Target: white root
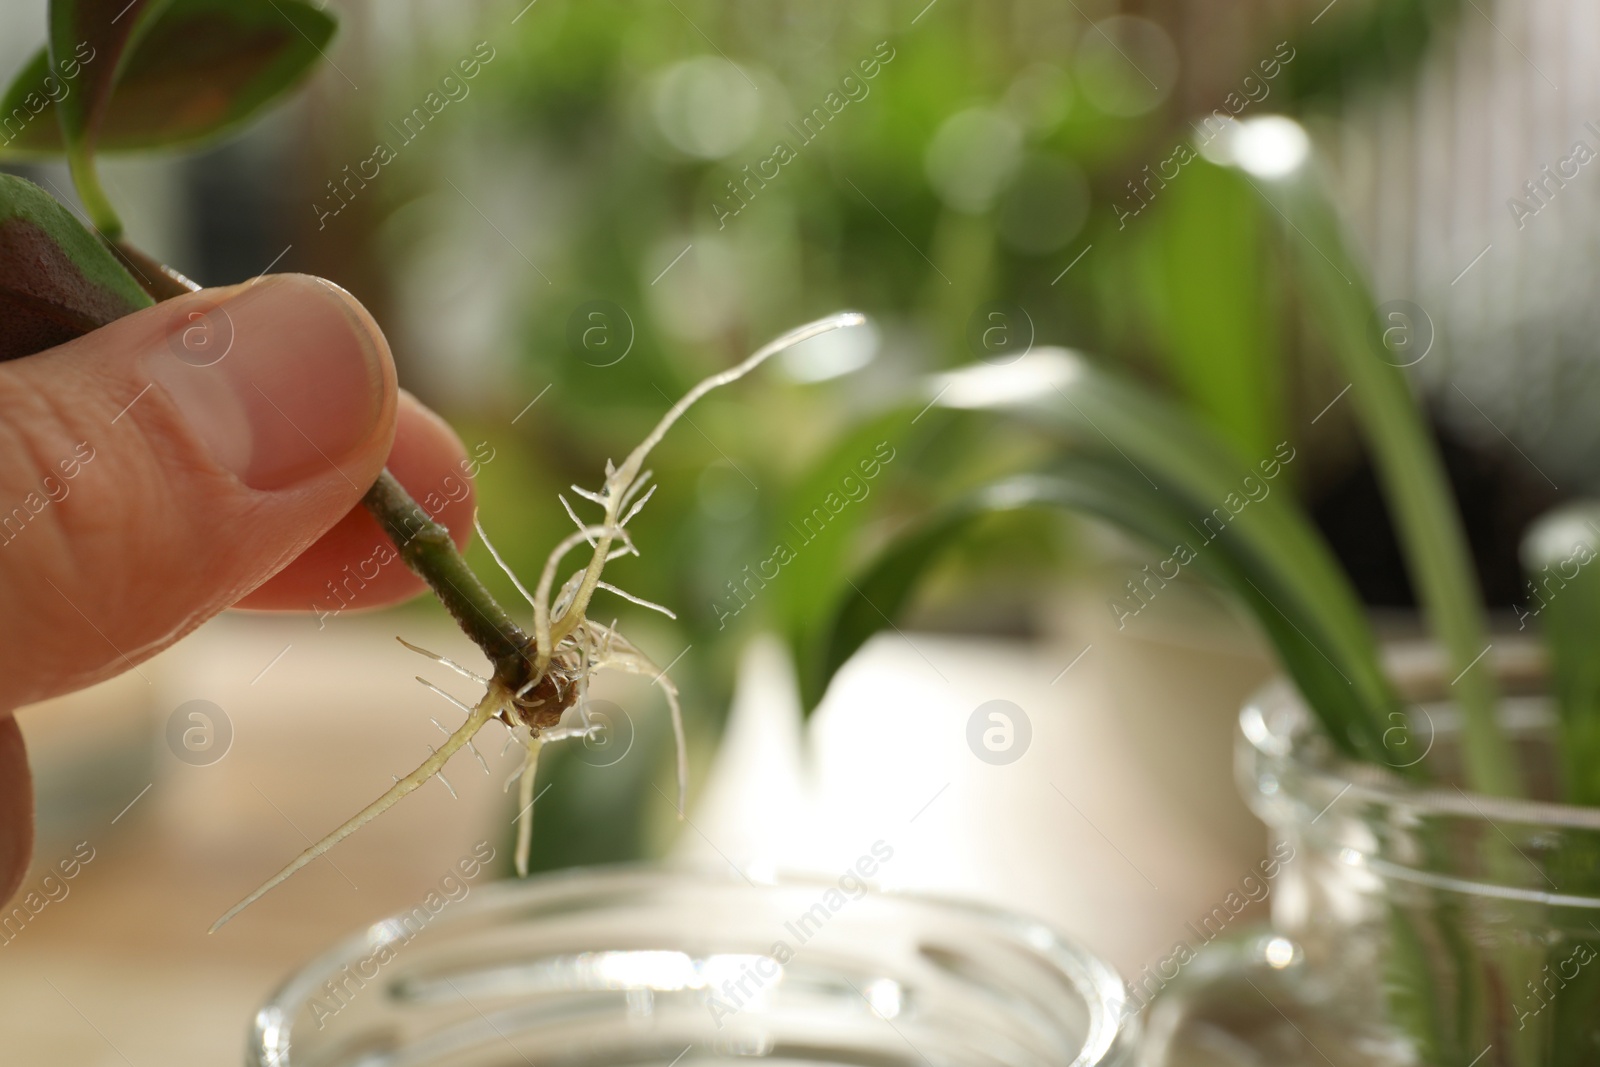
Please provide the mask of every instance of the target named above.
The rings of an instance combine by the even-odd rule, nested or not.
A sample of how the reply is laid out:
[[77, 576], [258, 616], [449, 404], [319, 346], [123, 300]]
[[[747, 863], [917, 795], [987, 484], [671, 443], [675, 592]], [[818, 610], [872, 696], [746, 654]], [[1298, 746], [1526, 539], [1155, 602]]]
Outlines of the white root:
[[678, 789], [677, 813], [680, 821], [686, 819], [686, 810], [689, 773], [686, 736], [682, 712], [677, 689], [663, 671], [655, 680], [662, 688], [668, 703], [676, 750], [676, 769]]
[[[534, 600], [535, 622], [535, 638], [537, 653], [534, 677], [542, 677], [549, 665], [553, 652], [553, 634], [551, 621], [550, 590], [561, 559], [580, 543], [588, 541], [590, 531], [602, 531], [606, 527], [592, 526], [583, 528], [562, 540], [551, 553], [547, 560], [536, 589]], [[604, 542], [609, 550], [609, 540]]]
[[409, 642], [397, 635], [396, 640], [409, 650], [450, 668], [465, 677], [487, 687], [488, 680], [453, 660]]
[[[630, 501], [649, 481], [652, 476], [653, 471], [646, 469], [634, 481], [632, 487], [625, 492], [621, 501], [620, 507], [628, 507]], [[600, 503], [604, 504], [603, 498]]]
[[[640, 512], [659, 486], [653, 484], [631, 507], [620, 521], [619, 526], [624, 527]], [[624, 501], [631, 495], [631, 491], [624, 495]]]
[[[463, 712], [471, 712], [471, 706], [460, 700], [422, 676], [415, 676], [415, 680], [420, 683], [423, 687], [440, 696]], [[437, 720], [432, 720], [438, 725]]]
[[[558, 640], [576, 627], [566, 619], [581, 620], [596, 587], [612, 542], [621, 531], [619, 512], [631, 493], [637, 490], [643, 479], [641, 472], [644, 460], [670, 429], [696, 401], [715, 388], [736, 381], [776, 354], [804, 341], [840, 328], [864, 324], [865, 317], [855, 312], [844, 312], [804, 325], [777, 338], [734, 367], [703, 379], [668, 410], [648, 436], [633, 450], [620, 467], [613, 468], [608, 460], [606, 481], [601, 493], [606, 501], [602, 530], [572, 606], [559, 626], [552, 628], [546, 625], [540, 639], [547, 642]], [[547, 664], [550, 644], [540, 644], [540, 666]], [[547, 571], [553, 570], [554, 562], [547, 564]]]
[[486, 695], [445, 743], [415, 770], [399, 780], [381, 796], [333, 831], [303, 851], [293, 861], [230, 909], [208, 931], [215, 932], [250, 905], [305, 866], [325, 853], [436, 775], [460, 748], [508, 702], [509, 696], [501, 687], [491, 686]]
[[[859, 313], [845, 312], [814, 321], [780, 336], [732, 368], [703, 379], [666, 412], [648, 436], [617, 467], [607, 460], [605, 484], [597, 494], [583, 494], [587, 499], [603, 501], [605, 516], [599, 525], [579, 525], [578, 533], [565, 538], [548, 558], [535, 595], [536, 678], [544, 676], [558, 643], [589, 623], [585, 615], [594, 592], [601, 586], [601, 572], [612, 556], [612, 543], [619, 540], [637, 555], [625, 527], [654, 492], [655, 486], [634, 502], [651, 475], [642, 467], [645, 459], [675, 423], [704, 395], [723, 385], [737, 381], [771, 357], [799, 343], [840, 328], [861, 325], [867, 320]], [[592, 545], [592, 555], [576, 590], [553, 621], [548, 599], [558, 562], [582, 540]], [[687, 792], [687, 744], [676, 689], [662, 670], [654, 678], [666, 695], [673, 720], [679, 784], [679, 817], [683, 818]], [[636, 648], [626, 646], [641, 664], [649, 663]], [[621, 515], [631, 502], [633, 508]]]
[[[482, 754], [476, 747], [472, 740], [468, 740], [464, 746], [467, 751], [471, 752], [487, 776], [491, 776], [492, 772], [487, 761]], [[444, 734], [448, 737], [451, 731], [440, 723], [436, 718], [430, 717], [430, 721]], [[446, 694], [442, 694], [454, 704], [458, 705], [463, 711], [470, 712], [471, 708]], [[442, 773], [438, 776], [444, 782], [444, 777]]]
[[660, 613], [670, 619], [676, 620], [676, 614], [664, 606], [644, 598], [635, 595], [604, 581], [597, 582], [597, 588], [610, 592], [637, 605]]
[[485, 757], [476, 747], [470, 739], [465, 746], [467, 750], [471, 752], [487, 776], [492, 776], [492, 772]]
[[[563, 494], [558, 494], [558, 499], [565, 510], [568, 516], [579, 530], [584, 530], [586, 525], [577, 515], [572, 506]], [[595, 543], [592, 536], [585, 538], [592, 547]]]
[[508, 577], [520, 594], [531, 607], [537, 606], [533, 597], [522, 584], [518, 577], [496, 549], [490, 540], [476, 513], [474, 513], [474, 527], [480, 540], [499, 568]]
[[[450, 795], [452, 799], [459, 800], [459, 796], [449, 782], [442, 768], [435, 772], [434, 777], [438, 779]], [[430, 745], [430, 751], [433, 751]]]
[[535, 736], [528, 742], [519, 789], [519, 813], [513, 821], [520, 821], [515, 852], [515, 867], [519, 876], [527, 877], [531, 847], [533, 818], [532, 809], [536, 799], [533, 794], [538, 758], [544, 742]]
[[[513, 743], [521, 745], [525, 748], [531, 743], [531, 733], [527, 728], [520, 725], [514, 729], [508, 728], [508, 735], [505, 743], [499, 755], [503, 758]], [[526, 759], [518, 761], [516, 768], [506, 779], [502, 788], [502, 792], [508, 792], [511, 786], [519, 780], [527, 768]]]
[[602, 636], [602, 655], [596, 662], [596, 670], [613, 669], [637, 675], [652, 675], [652, 683], [661, 686], [668, 705], [675, 739], [678, 794], [677, 812], [680, 820], [686, 818], [688, 771], [686, 735], [678, 691], [666, 671], [658, 667], [642, 652], [613, 628], [592, 623], [587, 624]]

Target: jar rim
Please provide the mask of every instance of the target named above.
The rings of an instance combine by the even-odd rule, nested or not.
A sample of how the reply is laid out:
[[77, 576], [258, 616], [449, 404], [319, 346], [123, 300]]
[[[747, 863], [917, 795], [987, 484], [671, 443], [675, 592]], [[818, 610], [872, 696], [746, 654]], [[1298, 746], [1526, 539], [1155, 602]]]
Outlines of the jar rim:
[[[1325, 733], [1306, 700], [1290, 679], [1280, 676], [1263, 685], [1245, 702], [1238, 719], [1238, 736], [1260, 756], [1289, 764], [1305, 780], [1332, 794], [1389, 807], [1400, 807], [1420, 816], [1441, 815], [1481, 822], [1506, 822], [1600, 832], [1600, 808], [1529, 798], [1511, 798], [1471, 792], [1456, 786], [1408, 780], [1389, 768], [1328, 753]], [[1483, 659], [1513, 694], [1502, 699], [1501, 720], [1528, 733], [1555, 722], [1543, 695], [1548, 669], [1545, 651], [1539, 643], [1521, 638], [1493, 642]], [[1445, 655], [1435, 644], [1419, 641], [1392, 642], [1381, 651], [1385, 670], [1397, 684], [1408, 704], [1423, 706], [1448, 690]]]
[[[868, 887], [867, 894], [881, 900], [900, 901], [975, 920], [1001, 934], [1008, 934], [1051, 964], [1082, 1002], [1088, 1024], [1082, 1048], [1070, 1067], [1090, 1067], [1113, 1063], [1130, 1046], [1138, 1020], [1128, 1009], [1128, 991], [1120, 974], [1110, 965], [1044, 921], [999, 907], [954, 896]], [[630, 890], [682, 885], [745, 889], [760, 893], [838, 888], [835, 881], [812, 875], [786, 876], [754, 883], [729, 871], [645, 862], [570, 869], [538, 875], [527, 880], [505, 880], [485, 885], [443, 914], [429, 930], [447, 934], [451, 927], [500, 912], [511, 913], [541, 901], [555, 903], [567, 899], [603, 898]], [[288, 1048], [294, 1019], [332, 974], [375, 951], [393, 937], [395, 919], [387, 916], [346, 937], [290, 974], [254, 1015], [251, 1044], [257, 1063], [276, 1063], [277, 1050]]]

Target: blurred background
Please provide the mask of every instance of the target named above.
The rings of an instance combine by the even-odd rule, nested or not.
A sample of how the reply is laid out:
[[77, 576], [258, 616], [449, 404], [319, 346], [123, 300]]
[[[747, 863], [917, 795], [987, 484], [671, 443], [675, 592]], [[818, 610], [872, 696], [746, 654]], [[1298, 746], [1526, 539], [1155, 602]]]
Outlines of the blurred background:
[[[975, 896], [1043, 915], [1135, 974], [1252, 871], [1263, 837], [1231, 786], [1229, 742], [1237, 705], [1273, 668], [1249, 624], [1204, 589], [1180, 581], [1131, 621], [1112, 608], [1152, 556], [1097, 527], [1024, 512], [978, 524], [928, 569], [909, 610], [847, 666], [807, 721], [793, 663], [849, 590], [853, 568], [905, 522], [1042, 452], [1020, 429], [906, 410], [930, 373], [978, 360], [1005, 365], [1036, 344], [1077, 347], [1188, 404], [1253, 464], [1287, 441], [1297, 452], [1282, 484], [1303, 498], [1387, 627], [1406, 632], [1412, 597], [1336, 376], [1308, 322], [1272, 211], [1243, 171], [1211, 162], [1237, 126], [1288, 115], [1306, 130], [1380, 299], [1402, 310], [1415, 382], [1447, 453], [1491, 603], [1508, 617], [1523, 594], [1514, 545], [1529, 519], [1563, 497], [1597, 488], [1592, 250], [1600, 232], [1600, 83], [1590, 45], [1599, 13], [1575, 0], [1148, 0], [740, 0], [351, 1], [327, 62], [294, 100], [243, 135], [184, 158], [107, 159], [104, 178], [135, 242], [205, 284], [241, 282], [268, 270], [319, 273], [352, 290], [386, 327], [407, 387], [448, 417], [477, 459], [481, 520], [514, 570], [530, 580], [570, 525], [556, 494], [600, 479], [689, 385], [798, 323], [848, 307], [872, 323], [807, 345], [698, 407], [651, 458], [662, 489], [632, 527], [643, 553], [607, 577], [678, 612], [675, 622], [616, 601], [621, 628], [677, 679], [691, 724], [690, 821], [673, 813], [670, 733], [658, 692], [619, 684], [606, 737], [547, 752], [533, 854], [539, 869], [671, 855], [761, 879], [791, 870], [840, 871], [878, 837], [897, 845], [884, 883]], [[1, 1020], [47, 1063], [227, 1063], [273, 980], [344, 932], [412, 903], [480, 839], [508, 857], [514, 808], [498, 789], [511, 760], [486, 745], [494, 776], [459, 758], [446, 789], [429, 786], [212, 939], [202, 931], [229, 903], [420, 760], [454, 710], [410, 678], [453, 684], [391, 637], [471, 658], [433, 603], [370, 616], [331, 598], [303, 619], [225, 618], [128, 679], [20, 716], [39, 770], [43, 865], [87, 839], [97, 853], [65, 898], [0, 950]], [[746, 577], [867, 459], [877, 469], [773, 580]], [[1001, 699], [1023, 717], [1028, 735], [1006, 762], [985, 761], [967, 741], [974, 711]], [[0, 70], [13, 71], [43, 40], [44, 4], [12, 0], [0, 10]], [[195, 713], [219, 740], [202, 760], [168, 742]], [[508, 605], [518, 597], [478, 545], [469, 557]], [[7, 167], [66, 190], [61, 167]]]

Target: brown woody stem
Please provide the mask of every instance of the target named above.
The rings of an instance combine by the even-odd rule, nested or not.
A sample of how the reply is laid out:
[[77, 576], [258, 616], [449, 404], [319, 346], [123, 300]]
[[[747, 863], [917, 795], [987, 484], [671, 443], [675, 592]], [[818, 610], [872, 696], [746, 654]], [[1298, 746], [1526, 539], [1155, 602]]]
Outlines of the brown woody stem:
[[106, 242], [111, 249], [132, 271], [139, 283], [154, 300], [160, 302], [200, 289], [199, 285], [179, 272], [147, 255], [126, 241]]

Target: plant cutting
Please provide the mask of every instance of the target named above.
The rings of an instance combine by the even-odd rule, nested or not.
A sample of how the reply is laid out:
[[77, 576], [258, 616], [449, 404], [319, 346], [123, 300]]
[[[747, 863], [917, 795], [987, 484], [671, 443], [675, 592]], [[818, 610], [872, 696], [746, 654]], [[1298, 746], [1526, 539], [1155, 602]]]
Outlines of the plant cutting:
[[[302, 0], [135, 0], [125, 5], [57, 0], [50, 5], [49, 42], [19, 73], [5, 94], [6, 152], [19, 157], [60, 156], [67, 161], [88, 225], [48, 192], [20, 178], [0, 174], [0, 358], [15, 359], [44, 350], [160, 301], [184, 296], [200, 287], [132, 246], [96, 170], [97, 153], [190, 146], [226, 134], [292, 89], [315, 65], [336, 28], [330, 16]], [[592, 599], [601, 592], [671, 616], [672, 612], [605, 580], [607, 564], [640, 553], [627, 527], [657, 490], [645, 461], [674, 424], [705, 394], [742, 377], [776, 354], [809, 338], [863, 321], [860, 315], [842, 313], [799, 327], [690, 389], [619, 464], [608, 463], [599, 487], [572, 491], [599, 514], [584, 519], [564, 495], [558, 499], [577, 529], [555, 546], [530, 592], [476, 529], [532, 611], [526, 628], [493, 598], [440, 524], [385, 470], [361, 499], [410, 569], [421, 577], [489, 662], [483, 674], [402, 640], [402, 644], [483, 686], [483, 695], [470, 705], [423, 681], [465, 714], [464, 720], [431, 755], [377, 799], [307, 849], [218, 920], [213, 931], [291, 875], [441, 772], [492, 720], [525, 752], [521, 765], [506, 785], [520, 782], [520, 809], [530, 810], [540, 750], [549, 742], [590, 736], [597, 728], [585, 709], [590, 680], [605, 670], [649, 676], [663, 693], [677, 743], [678, 815], [686, 802], [688, 771], [679, 693], [668, 675], [615, 628], [591, 617]], [[532, 818], [521, 818], [516, 855], [518, 871], [527, 874]], [[563, 575], [563, 561], [580, 548], [588, 550], [581, 563]]]

